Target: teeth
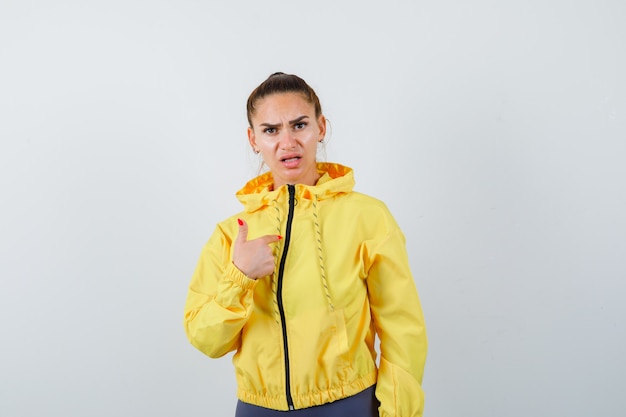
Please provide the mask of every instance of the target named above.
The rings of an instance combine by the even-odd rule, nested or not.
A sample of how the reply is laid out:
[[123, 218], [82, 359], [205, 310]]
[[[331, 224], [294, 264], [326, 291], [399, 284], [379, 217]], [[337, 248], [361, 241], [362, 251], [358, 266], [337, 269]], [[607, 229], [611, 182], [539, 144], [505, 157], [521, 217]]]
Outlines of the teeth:
[[285, 159], [284, 158], [283, 162], [289, 162], [294, 161], [300, 158], [296, 157], [293, 157], [295, 158]]

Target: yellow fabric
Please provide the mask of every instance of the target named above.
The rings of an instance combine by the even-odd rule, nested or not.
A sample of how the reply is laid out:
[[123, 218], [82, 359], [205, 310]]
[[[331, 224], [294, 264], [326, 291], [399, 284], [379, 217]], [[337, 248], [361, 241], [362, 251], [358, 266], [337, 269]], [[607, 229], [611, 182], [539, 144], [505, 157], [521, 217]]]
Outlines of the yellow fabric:
[[[427, 341], [423, 317], [416, 289], [409, 267], [404, 237], [386, 206], [376, 199], [353, 191], [354, 182], [352, 169], [336, 164], [317, 164], [321, 177], [315, 186], [296, 185], [296, 204], [282, 288], [289, 354], [291, 395], [296, 409], [319, 405], [353, 395], [377, 383], [376, 394], [381, 403], [380, 417], [422, 417], [424, 398], [421, 385], [426, 357]], [[220, 223], [204, 248], [190, 284], [184, 317], [185, 330], [191, 343], [209, 357], [220, 357], [233, 350], [239, 398], [244, 402], [279, 410], [287, 410], [285, 365], [282, 329], [277, 307], [276, 274], [255, 281], [248, 278], [232, 264], [232, 243], [238, 232], [237, 216], [248, 222], [250, 239], [280, 231], [284, 236], [288, 210], [287, 185], [273, 191], [271, 172], [249, 181], [236, 195], [244, 205], [244, 211]], [[381, 343], [380, 371], [376, 368], [375, 333], [379, 336]], [[283, 240], [275, 244], [276, 270], [285, 245]], [[325, 280], [321, 279], [320, 264], [325, 269]]]

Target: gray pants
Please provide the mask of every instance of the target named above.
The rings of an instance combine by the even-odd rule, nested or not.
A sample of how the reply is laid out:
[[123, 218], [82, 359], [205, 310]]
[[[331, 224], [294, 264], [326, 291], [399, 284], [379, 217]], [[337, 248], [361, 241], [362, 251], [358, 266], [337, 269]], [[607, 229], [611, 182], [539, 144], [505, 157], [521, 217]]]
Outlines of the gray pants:
[[278, 411], [257, 406], [238, 401], [236, 411], [235, 417], [285, 417], [288, 412], [290, 417], [379, 417], [378, 411], [379, 403], [374, 394], [375, 390], [375, 385], [369, 388], [353, 396], [330, 403], [318, 406], [302, 409], [290, 411]]

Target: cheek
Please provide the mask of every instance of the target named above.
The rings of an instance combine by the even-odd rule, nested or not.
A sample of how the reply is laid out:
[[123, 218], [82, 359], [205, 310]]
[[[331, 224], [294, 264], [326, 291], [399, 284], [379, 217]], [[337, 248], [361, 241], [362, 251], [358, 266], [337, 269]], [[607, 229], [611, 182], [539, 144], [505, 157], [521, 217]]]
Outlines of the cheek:
[[269, 157], [275, 154], [275, 145], [271, 143], [264, 143], [263, 145], [259, 146], [260, 154], [263, 156], [267, 156]]
[[258, 141], [257, 144], [262, 152], [266, 152], [270, 151], [274, 148], [275, 144], [272, 141], [268, 140], [261, 140], [263, 141]]

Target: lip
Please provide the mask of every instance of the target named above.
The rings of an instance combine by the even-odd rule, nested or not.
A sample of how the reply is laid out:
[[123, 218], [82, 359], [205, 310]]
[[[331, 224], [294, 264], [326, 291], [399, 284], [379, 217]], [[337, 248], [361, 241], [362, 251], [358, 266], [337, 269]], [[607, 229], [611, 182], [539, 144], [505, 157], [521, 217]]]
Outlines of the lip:
[[298, 154], [300, 153], [293, 152], [291, 153], [287, 153], [283, 155], [279, 158], [282, 163], [285, 159], [299, 158], [302, 158], [302, 155]]
[[299, 166], [302, 159], [302, 155], [295, 153], [290, 153], [292, 154], [287, 154], [283, 155], [279, 158], [280, 162], [284, 167], [289, 168], [296, 168]]
[[278, 159], [282, 162], [284, 162], [286, 160], [296, 158], [303, 158], [301, 157], [303, 156], [298, 153], [290, 153], [288, 154], [283, 155]]

